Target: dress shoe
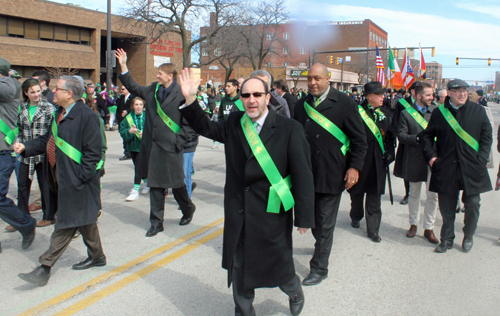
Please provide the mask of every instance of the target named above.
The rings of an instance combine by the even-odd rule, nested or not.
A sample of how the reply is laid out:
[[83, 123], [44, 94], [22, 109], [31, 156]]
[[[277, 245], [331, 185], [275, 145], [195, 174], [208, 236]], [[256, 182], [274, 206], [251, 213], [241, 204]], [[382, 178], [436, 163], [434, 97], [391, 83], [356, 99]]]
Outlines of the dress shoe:
[[74, 270], [82, 270], [90, 268], [96, 266], [104, 266], [107, 264], [106, 261], [106, 257], [103, 255], [102, 257], [94, 259], [94, 258], [89, 257], [85, 260], [79, 263], [73, 265], [72, 268]]
[[193, 202], [193, 206], [194, 208], [190, 216], [188, 216], [184, 215], [181, 219], [179, 223], [179, 225], [183, 226], [189, 224], [192, 220], [195, 210], [196, 212], [196, 207]]
[[300, 287], [300, 292], [292, 297], [289, 298], [289, 306], [291, 315], [295, 316], [300, 315], [305, 303], [305, 298], [303, 292], [302, 287]]
[[438, 253], [446, 253], [446, 251], [453, 248], [453, 244], [452, 244], [445, 242], [442, 241], [439, 245], [440, 246], [436, 247], [434, 251]]
[[401, 205], [407, 205], [408, 203], [408, 201], [409, 197], [407, 196], [405, 196], [400, 202]]
[[368, 236], [373, 242], [379, 242], [381, 241], [381, 237], [377, 234], [379, 233], [374, 233]]
[[36, 232], [36, 227], [33, 227], [33, 230], [29, 233], [27, 235], [23, 235], [22, 244], [22, 249], [28, 249], [32, 244], [35, 238]]
[[430, 243], [437, 244], [439, 243], [439, 241], [436, 237], [432, 229], [428, 230], [424, 230], [424, 237], [426, 237]]
[[27, 282], [38, 285], [38, 286], [42, 286], [46, 285], [50, 277], [50, 272], [46, 273], [42, 266], [40, 266], [36, 268], [36, 269], [29, 273], [22, 273], [18, 274], [18, 277]]
[[126, 160], [131, 159], [131, 156], [125, 155], [123, 157], [119, 158], [119, 161], [122, 161]]
[[50, 221], [48, 220], [43, 220], [39, 221], [36, 225], [38, 227], [44, 227], [49, 226], [55, 223], [55, 220]]
[[302, 285], [307, 286], [317, 285], [321, 283], [323, 280], [327, 278], [327, 274], [323, 276], [316, 273], [312, 273], [312, 272], [303, 280]]
[[18, 230], [16, 229], [10, 225], [7, 225], [5, 228], [6, 232], [15, 232]]
[[408, 238], [412, 238], [416, 236], [417, 228], [417, 226], [415, 225], [411, 225], [409, 230], [407, 231], [406, 235]]
[[466, 252], [466, 253], [470, 251], [473, 245], [473, 238], [471, 237], [465, 236], [463, 240], [462, 247], [464, 252]]
[[149, 230], [147, 231], [146, 236], [147, 237], [151, 237], [155, 236], [160, 232], [164, 231], [164, 230], [163, 226], [151, 226]]
[[360, 226], [360, 221], [354, 220], [351, 221], [351, 226], [354, 228], [359, 228]]

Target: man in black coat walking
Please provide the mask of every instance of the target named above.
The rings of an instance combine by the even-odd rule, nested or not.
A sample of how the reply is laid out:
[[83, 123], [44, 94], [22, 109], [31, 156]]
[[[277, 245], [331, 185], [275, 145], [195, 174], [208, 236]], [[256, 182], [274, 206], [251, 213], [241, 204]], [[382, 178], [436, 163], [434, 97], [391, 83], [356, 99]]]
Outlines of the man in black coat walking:
[[345, 94], [329, 86], [328, 70], [324, 65], [317, 63], [310, 68], [308, 75], [308, 82], [309, 94], [296, 103], [294, 118], [304, 126], [307, 139], [311, 148], [311, 160], [313, 169], [315, 196], [315, 216], [316, 228], [312, 230], [316, 241], [314, 254], [310, 262], [310, 273], [303, 281], [303, 285], [316, 285], [328, 276], [328, 262], [333, 242], [333, 234], [342, 192], [345, 188], [350, 189], [357, 183], [360, 171], [362, 170], [367, 148], [366, 138], [362, 120], [359, 114], [357, 104]]
[[[119, 126], [123, 120], [132, 110], [132, 100], [136, 97], [130, 93], [126, 87], [122, 85], [120, 89], [120, 97], [116, 101], [117, 110], [116, 113], [116, 120]], [[125, 140], [123, 140], [124, 156], [118, 159], [121, 161], [131, 159], [131, 153], [125, 149]]]
[[[419, 134], [420, 144], [426, 160], [431, 167], [432, 173], [430, 181], [430, 190], [438, 193], [439, 208], [443, 219], [443, 225], [441, 229], [441, 244], [434, 250], [439, 253], [443, 253], [452, 248], [455, 236], [454, 227], [457, 200], [459, 191], [463, 190], [462, 198], [465, 208], [464, 225], [463, 229], [464, 235], [462, 246], [465, 253], [471, 250], [473, 243], [473, 236], [476, 230], [479, 216], [480, 202], [480, 193], [490, 191], [492, 187], [486, 165], [488, 161], [492, 144], [492, 128], [485, 111], [479, 104], [468, 101], [467, 89], [469, 86], [464, 80], [456, 79], [448, 82], [448, 96], [443, 105], [433, 112], [427, 128]], [[436, 147], [433, 146], [436, 138]]]
[[292, 117], [294, 116], [295, 103], [296, 104], [298, 99], [290, 94], [288, 86], [285, 80], [281, 79], [277, 79], [274, 83], [275, 92], [281, 97], [286, 100], [287, 103], [289, 108], [291, 118]]
[[62, 76], [58, 82], [54, 91], [54, 101], [61, 107], [54, 113], [54, 119], [48, 132], [39, 138], [29, 141], [24, 144], [16, 143], [13, 150], [25, 157], [45, 154], [43, 162], [44, 176], [48, 183], [49, 190], [48, 209], [57, 211], [57, 222], [51, 238], [49, 249], [40, 256], [39, 261], [42, 264], [30, 273], [20, 273], [19, 277], [28, 282], [42, 286], [46, 284], [50, 276], [50, 270], [67, 248], [77, 230], [81, 233], [88, 250], [88, 258], [72, 267], [75, 271], [92, 267], [106, 265], [106, 258], [103, 252], [99, 232], [97, 225], [98, 214], [101, 207], [100, 198], [100, 174], [97, 170], [102, 158], [102, 140], [99, 119], [91, 109], [81, 101], [83, 93], [83, 84], [79, 79], [72, 76]]
[[245, 111], [232, 112], [225, 121], [211, 122], [198, 105], [195, 96], [199, 81], [193, 79], [193, 73], [186, 68], [179, 79], [187, 103], [180, 111], [199, 134], [226, 144], [226, 184], [224, 190], [224, 209], [225, 217], [222, 267], [228, 270], [228, 287], [232, 282], [235, 305], [235, 315], [255, 316], [253, 305], [255, 287], [278, 287], [289, 296], [290, 311], [292, 315], [299, 315], [304, 305], [304, 297], [299, 278], [295, 273], [292, 255], [292, 232], [294, 223], [302, 235], [309, 228], [314, 227], [313, 180], [311, 168], [309, 147], [304, 136], [303, 128], [296, 122], [275, 113], [269, 105], [270, 93], [267, 84], [259, 78], [246, 79], [241, 88], [241, 97]]
[[[381, 83], [376, 81], [365, 84], [364, 89], [365, 100], [362, 104], [358, 106], [359, 112], [364, 122], [364, 126], [368, 148], [364, 159], [363, 168], [360, 173], [358, 182], [349, 190], [351, 201], [351, 207], [350, 216], [352, 220], [351, 226], [355, 228], [359, 228], [361, 219], [366, 211], [366, 217], [367, 235], [375, 242], [380, 242], [379, 230], [382, 216], [381, 209], [381, 195], [385, 193], [385, 189], [386, 173], [387, 167], [394, 159], [395, 136], [390, 121], [390, 112], [382, 107], [384, 98], [384, 91]], [[363, 208], [363, 201], [366, 195], [366, 201]]]

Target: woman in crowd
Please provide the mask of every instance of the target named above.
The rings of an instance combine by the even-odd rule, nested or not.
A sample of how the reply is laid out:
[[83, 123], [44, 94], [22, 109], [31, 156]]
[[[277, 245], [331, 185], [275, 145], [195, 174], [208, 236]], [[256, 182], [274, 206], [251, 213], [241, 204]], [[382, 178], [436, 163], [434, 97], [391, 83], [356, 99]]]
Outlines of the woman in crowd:
[[[134, 201], [139, 199], [139, 192], [141, 180], [137, 173], [137, 163], [141, 147], [142, 133], [145, 120], [145, 101], [141, 98], [137, 97], [132, 100], [133, 111], [127, 115], [120, 125], [119, 131], [122, 138], [124, 139], [126, 148], [131, 154], [135, 169], [134, 186], [126, 200], [127, 201]], [[144, 187], [143, 192], [144, 194], [149, 192], [149, 188], [147, 185], [147, 179], [144, 179], [144, 183], [146, 183], [146, 187]]]
[[109, 130], [113, 132], [114, 122], [115, 122], [117, 106], [115, 104], [116, 99], [117, 95], [115, 96], [114, 90], [111, 90], [106, 98], [106, 105], [109, 111]]

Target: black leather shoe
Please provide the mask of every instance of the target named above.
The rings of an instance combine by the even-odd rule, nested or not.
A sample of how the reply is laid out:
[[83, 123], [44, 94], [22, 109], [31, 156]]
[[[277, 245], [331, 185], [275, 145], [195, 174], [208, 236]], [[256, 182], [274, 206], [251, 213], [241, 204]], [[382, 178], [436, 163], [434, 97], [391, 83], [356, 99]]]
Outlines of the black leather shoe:
[[107, 264], [105, 255], [104, 257], [103, 255], [102, 257], [94, 259], [94, 258], [89, 257], [85, 260], [79, 263], [73, 265], [72, 268], [74, 270], [82, 270], [90, 268], [96, 266], [104, 266]]
[[464, 252], [466, 252], [466, 253], [470, 251], [473, 245], [473, 239], [474, 238], [465, 236], [463, 240], [462, 247]]
[[160, 232], [164, 231], [164, 230], [163, 226], [151, 226], [149, 230], [147, 231], [146, 236], [147, 237], [151, 237], [155, 236]]
[[119, 161], [122, 161], [126, 160], [131, 159], [131, 156], [125, 155], [123, 157], [119, 158]]
[[351, 226], [354, 228], [359, 228], [360, 226], [360, 221], [354, 220], [351, 221]]
[[18, 277], [27, 282], [30, 283], [40, 286], [42, 286], [46, 285], [50, 277], [50, 272], [46, 273], [42, 266], [40, 266], [36, 268], [36, 269], [29, 273], [22, 273], [18, 274]]
[[379, 233], [374, 233], [368, 236], [373, 242], [379, 242], [381, 241], [381, 237], [377, 234]]
[[300, 292], [293, 297], [294, 298], [290, 297], [289, 300], [289, 304], [291, 315], [295, 316], [300, 315], [305, 303], [305, 298], [303, 292], [302, 287], [300, 287]]
[[409, 197], [407, 196], [405, 196], [400, 202], [401, 205], [407, 205], [408, 203], [408, 201]]
[[28, 249], [32, 244], [35, 238], [36, 232], [36, 226], [35, 226], [32, 231], [28, 234], [27, 235], [23, 235], [22, 244], [22, 249]]
[[436, 247], [434, 251], [438, 253], [444, 253], [448, 250], [453, 248], [453, 244], [452, 244], [445, 242], [441, 241], [440, 245], [437, 247]]
[[323, 280], [327, 278], [327, 274], [323, 276], [315, 273], [311, 273], [303, 280], [302, 285], [307, 286], [317, 285], [321, 283]]
[[188, 216], [184, 215], [181, 219], [179, 223], [179, 225], [183, 226], [188, 224], [192, 221], [193, 215], [194, 214], [196, 210], [196, 207], [193, 202], [193, 206], [194, 208], [190, 216]]

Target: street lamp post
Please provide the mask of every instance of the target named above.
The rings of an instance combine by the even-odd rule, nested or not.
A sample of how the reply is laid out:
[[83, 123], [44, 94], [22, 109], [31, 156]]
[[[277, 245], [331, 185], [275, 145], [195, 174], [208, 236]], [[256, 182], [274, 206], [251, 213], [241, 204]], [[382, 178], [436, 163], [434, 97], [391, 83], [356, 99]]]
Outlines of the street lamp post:
[[106, 81], [108, 94], [111, 89], [112, 92], [112, 61], [111, 40], [111, 0], [107, 0], [107, 45], [106, 58], [107, 62], [106, 66], [107, 70], [107, 76]]

